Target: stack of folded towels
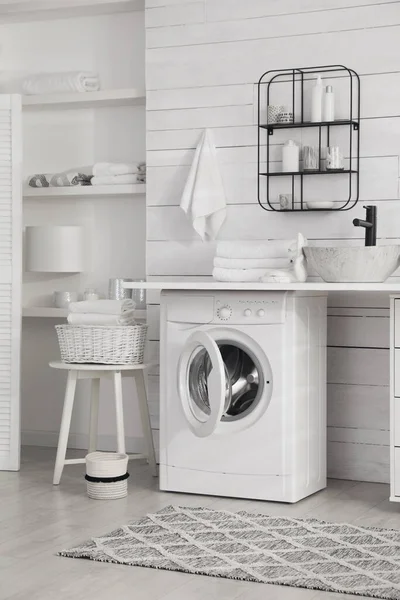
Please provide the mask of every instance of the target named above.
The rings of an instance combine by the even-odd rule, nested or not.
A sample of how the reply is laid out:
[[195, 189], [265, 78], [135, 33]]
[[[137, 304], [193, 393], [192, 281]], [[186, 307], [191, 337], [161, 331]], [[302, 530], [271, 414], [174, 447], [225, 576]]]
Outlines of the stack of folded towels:
[[124, 300], [100, 300], [72, 302], [69, 306], [68, 324], [73, 325], [112, 326], [129, 326], [135, 324], [134, 314], [135, 310], [135, 302], [129, 298]]
[[29, 95], [60, 93], [80, 93], [98, 91], [100, 88], [100, 81], [97, 73], [81, 71], [74, 71], [72, 72], [44, 73], [34, 74], [26, 77], [22, 83], [22, 90], [24, 94]]
[[114, 163], [103, 162], [97, 163], [93, 166], [93, 177], [91, 180], [91, 185], [107, 185], [124, 184], [141, 183], [146, 181], [146, 166], [144, 162], [140, 163]]
[[306, 241], [300, 233], [295, 240], [229, 242], [218, 242], [214, 259], [213, 278], [218, 281], [227, 282], [289, 281], [306, 281], [307, 275], [302, 248], [304, 247]]

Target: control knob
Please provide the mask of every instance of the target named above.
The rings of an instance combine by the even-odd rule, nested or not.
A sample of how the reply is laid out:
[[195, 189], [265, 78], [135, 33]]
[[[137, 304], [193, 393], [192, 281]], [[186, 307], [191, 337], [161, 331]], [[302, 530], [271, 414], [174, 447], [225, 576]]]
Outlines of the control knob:
[[250, 317], [252, 314], [252, 310], [248, 308], [249, 309], [245, 309], [244, 314], [246, 317]]
[[265, 315], [265, 311], [264, 309], [260, 309], [259, 311], [258, 309], [257, 315], [260, 317], [264, 317]]
[[218, 311], [218, 315], [220, 319], [224, 320], [228, 320], [232, 314], [232, 310], [230, 306], [222, 306]]

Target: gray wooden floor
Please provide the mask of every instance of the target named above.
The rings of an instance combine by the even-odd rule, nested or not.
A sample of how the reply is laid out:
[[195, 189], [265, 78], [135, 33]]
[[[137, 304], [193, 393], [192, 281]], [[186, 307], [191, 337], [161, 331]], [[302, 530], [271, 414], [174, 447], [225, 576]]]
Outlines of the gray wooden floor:
[[163, 493], [157, 490], [157, 481], [149, 475], [147, 465], [130, 463], [129, 497], [115, 501], [93, 501], [86, 497], [82, 465], [66, 467], [60, 487], [53, 487], [51, 483], [55, 454], [55, 449], [26, 447], [23, 452], [21, 473], [0, 473], [0, 599], [27, 600], [212, 600], [266, 600], [339, 600], [339, 595], [292, 588], [218, 579], [165, 571], [62, 558], [55, 555], [58, 550], [69, 547], [92, 536], [108, 532], [118, 526], [171, 504], [209, 506], [235, 511], [242, 509], [254, 512], [285, 515], [306, 516], [378, 526], [400, 528], [400, 505], [388, 503], [388, 485], [331, 480], [328, 489], [294, 505], [228, 499], [224, 498]]

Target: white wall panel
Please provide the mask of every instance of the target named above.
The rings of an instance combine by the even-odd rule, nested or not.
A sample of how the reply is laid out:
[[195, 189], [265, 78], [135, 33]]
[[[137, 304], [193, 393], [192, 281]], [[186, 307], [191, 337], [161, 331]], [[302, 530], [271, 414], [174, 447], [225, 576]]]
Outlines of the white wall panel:
[[169, 26], [184, 25], [188, 23], [200, 23], [204, 21], [205, 17], [205, 8], [204, 1], [201, 0], [196, 2], [182, 3], [150, 8], [146, 11], [146, 26], [150, 31], [150, 28], [157, 28], [168, 25]]
[[[219, 236], [220, 240], [281, 239], [288, 239], [295, 238], [299, 230], [309, 239], [364, 239], [364, 230], [353, 225], [351, 218], [344, 219], [342, 214], [337, 211], [327, 212], [322, 219], [320, 214], [316, 212], [310, 212], [300, 216], [302, 220], [300, 227], [298, 222], [285, 213], [262, 211], [257, 203], [251, 205], [231, 205], [227, 207], [227, 216]], [[180, 207], [170, 206], [166, 207], [148, 207], [147, 215], [148, 241], [200, 241], [199, 236]], [[379, 206], [379, 216], [381, 230], [387, 238], [396, 238], [398, 234], [398, 228], [397, 217], [399, 210], [397, 203], [392, 201], [380, 201]], [[202, 245], [207, 246], [207, 242]]]
[[389, 316], [365, 316], [361, 314], [356, 316], [328, 316], [328, 333], [329, 345], [339, 347], [343, 346], [347, 347], [368, 348], [389, 348]]
[[[326, 11], [322, 5], [320, 11], [253, 18], [242, 20], [236, 20], [235, 9], [231, 9], [230, 14], [227, 18], [218, 22], [209, 22], [210, 18], [209, 11], [207, 11], [208, 22], [201, 25], [187, 25], [183, 28], [177, 28], [163, 27], [156, 30], [149, 30], [147, 36], [147, 48], [153, 48], [229, 42], [256, 39], [265, 39], [282, 37], [286, 38], [300, 35], [329, 33], [348, 29], [352, 30], [400, 24], [400, 12], [397, 3], [381, 5], [378, 10], [373, 5]], [[236, 8], [239, 2], [233, 2]], [[149, 11], [150, 16], [154, 11]]]
[[[400, 26], [392, 26], [360, 30], [302, 36], [291, 38], [289, 45], [287, 38], [278, 38], [185, 47], [184, 51], [179, 47], [156, 49], [148, 49], [147, 54], [147, 89], [172, 89], [176, 87], [189, 87], [252, 83], [256, 82], [263, 72], [274, 66], [282, 69], [314, 64], [321, 61], [325, 64], [348, 64], [351, 57], [351, 67], [361, 74], [400, 71], [400, 57], [397, 51]], [[379, 48], [380, 52], [367, 52], [367, 48]]]
[[240, 20], [250, 19], [272, 15], [310, 13], [314, 11], [328, 10], [358, 6], [385, 4], [385, 0], [324, 0], [323, 4], [318, 0], [280, 0], [278, 2], [263, 0], [248, 0], [244, 2], [241, 0], [206, 0], [207, 4], [207, 19], [210, 21], [225, 21], [233, 19]]
[[[399, 199], [399, 177], [398, 157], [386, 157], [368, 158], [360, 160], [360, 202]], [[189, 165], [177, 166], [148, 167], [147, 200], [148, 206], [179, 205], [189, 171]], [[257, 202], [257, 165], [249, 163], [243, 168], [240, 164], [228, 163], [220, 166], [225, 192], [228, 204], [251, 204]], [[346, 180], [341, 176], [332, 176], [328, 187], [326, 176], [324, 192], [327, 198], [337, 199], [342, 198], [346, 190]], [[289, 178], [281, 178], [271, 181], [271, 198], [278, 200], [278, 194], [291, 191]], [[321, 192], [321, 185], [316, 178], [310, 177], [305, 183], [309, 197], [317, 199]], [[175, 152], [173, 157], [178, 160], [182, 157]], [[294, 222], [292, 216], [286, 216], [288, 221]], [[318, 217], [323, 219], [326, 215]]]
[[[205, 126], [212, 129], [228, 204], [227, 218], [219, 239], [275, 239], [293, 237], [301, 230], [312, 242], [362, 244], [364, 232], [353, 227], [352, 219], [363, 214], [362, 203], [371, 202], [378, 204], [378, 235], [382, 244], [399, 240], [400, 219], [398, 215], [400, 134], [400, 59], [397, 51], [400, 28], [400, 3], [375, 0], [286, 0], [204, 0], [205, 16], [202, 20], [197, 2], [177, 0], [147, 0], [147, 8], [166, 7], [164, 22], [160, 10], [156, 27], [147, 29], [147, 153], [148, 171], [147, 196], [147, 271], [149, 279], [170, 278], [209, 279], [216, 243], [202, 243], [178, 207], [197, 143]], [[360, 204], [351, 213], [284, 215], [264, 213], [257, 204], [256, 191], [257, 180], [256, 147], [257, 140], [256, 81], [268, 69], [343, 62], [361, 74], [362, 103]], [[330, 476], [383, 482], [388, 480], [388, 309], [388, 297], [374, 294], [334, 294], [329, 297], [328, 412], [328, 467]], [[343, 196], [346, 180], [341, 177], [305, 178], [308, 199], [337, 199]], [[149, 293], [150, 351], [157, 359], [159, 331], [159, 292]], [[323, 83], [335, 85], [337, 116], [345, 117], [347, 108], [347, 81], [341, 78], [327, 79]], [[151, 379], [150, 401], [153, 425], [157, 430], [158, 378], [156, 368]], [[287, 138], [287, 132], [275, 132], [271, 152], [275, 168], [279, 169], [281, 145]], [[290, 180], [278, 178], [271, 183], [271, 198], [276, 200], [279, 193], [290, 191]], [[312, 144], [314, 132], [295, 130], [289, 136], [303, 144]], [[285, 103], [287, 84], [280, 84], [272, 102]], [[345, 148], [345, 131], [338, 128], [333, 132], [335, 143]], [[171, 25], [174, 19], [181, 19], [182, 26]], [[305, 84], [307, 100], [312, 81]], [[182, 27], [184, 10], [189, 15]]]

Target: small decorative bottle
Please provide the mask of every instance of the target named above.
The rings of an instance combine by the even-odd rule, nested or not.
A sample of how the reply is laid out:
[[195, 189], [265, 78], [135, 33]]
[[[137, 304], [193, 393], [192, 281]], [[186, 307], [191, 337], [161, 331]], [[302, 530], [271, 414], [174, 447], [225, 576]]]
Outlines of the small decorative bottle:
[[323, 89], [322, 80], [319, 74], [316, 83], [312, 90], [311, 109], [311, 122], [322, 122], [322, 109]]
[[299, 172], [299, 147], [293, 140], [289, 140], [283, 145], [282, 156], [282, 172]]
[[324, 96], [324, 109], [323, 120], [329, 122], [334, 121], [334, 95], [333, 88], [330, 84], [326, 88]]

